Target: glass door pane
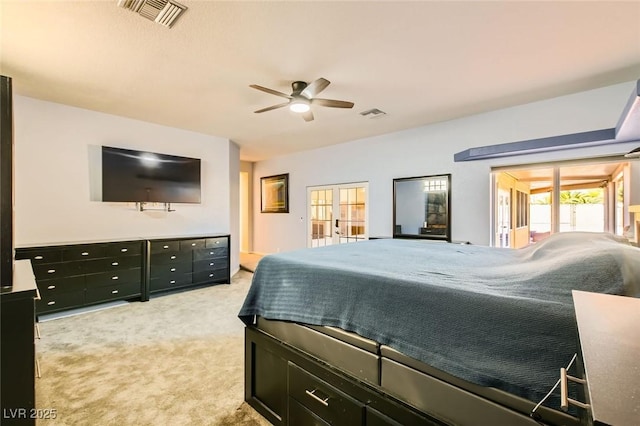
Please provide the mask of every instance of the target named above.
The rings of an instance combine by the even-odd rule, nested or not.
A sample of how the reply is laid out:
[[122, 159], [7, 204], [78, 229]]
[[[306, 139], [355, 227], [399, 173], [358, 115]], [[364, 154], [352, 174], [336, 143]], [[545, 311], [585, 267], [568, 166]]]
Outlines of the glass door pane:
[[332, 227], [333, 213], [333, 189], [318, 189], [310, 191], [309, 196], [311, 203], [310, 207], [311, 211], [310, 213], [311, 223], [310, 247], [317, 247], [329, 245], [333, 243], [333, 231]]
[[356, 187], [340, 188], [339, 193], [340, 193], [339, 206], [340, 211], [339, 230], [339, 243], [348, 243], [357, 241], [367, 239], [366, 232], [365, 210], [366, 208], [366, 187], [358, 186]]
[[368, 239], [367, 183], [357, 183], [359, 184], [337, 185], [309, 188], [308, 192], [310, 221], [309, 226], [308, 247], [320, 247], [334, 244], [355, 242]]

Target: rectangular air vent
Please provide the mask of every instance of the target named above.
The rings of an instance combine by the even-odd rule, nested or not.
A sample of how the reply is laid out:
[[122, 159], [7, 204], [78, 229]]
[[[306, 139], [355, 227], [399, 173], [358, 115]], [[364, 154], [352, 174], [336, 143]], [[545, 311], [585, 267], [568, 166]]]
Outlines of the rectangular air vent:
[[359, 114], [366, 117], [373, 118], [382, 117], [386, 115], [387, 114], [383, 111], [376, 108], [375, 108], [364, 111]]
[[118, 0], [118, 6], [125, 8], [138, 14], [145, 18], [153, 21], [157, 23], [170, 28], [181, 14], [188, 8], [172, 0]]

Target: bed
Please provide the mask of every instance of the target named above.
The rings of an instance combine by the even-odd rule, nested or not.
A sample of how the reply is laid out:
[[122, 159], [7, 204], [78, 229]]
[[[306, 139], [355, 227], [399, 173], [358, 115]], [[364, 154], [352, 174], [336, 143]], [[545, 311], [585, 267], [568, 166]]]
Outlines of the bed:
[[[587, 414], [575, 410], [560, 412], [558, 393], [554, 393], [530, 416], [535, 404], [544, 399], [558, 379], [559, 368], [565, 367], [579, 350], [571, 291], [575, 290], [640, 297], [640, 250], [618, 237], [604, 233], [560, 233], [520, 250], [417, 240], [383, 239], [265, 256], [254, 273], [253, 282], [239, 316], [246, 325], [245, 398], [274, 424], [334, 424], [331, 410], [324, 405], [329, 399], [351, 401], [362, 418], [341, 424], [407, 424], [407, 417], [427, 424], [473, 424], [495, 422], [514, 424], [579, 424]], [[296, 396], [297, 383], [306, 383], [307, 387]], [[578, 385], [572, 391], [578, 399], [582, 389]], [[575, 374], [580, 376], [579, 365], [574, 365]]]

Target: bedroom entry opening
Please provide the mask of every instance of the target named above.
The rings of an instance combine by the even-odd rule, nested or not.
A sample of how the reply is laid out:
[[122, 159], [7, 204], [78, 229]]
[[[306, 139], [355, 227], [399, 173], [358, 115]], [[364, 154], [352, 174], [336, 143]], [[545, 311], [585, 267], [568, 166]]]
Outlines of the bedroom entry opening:
[[629, 207], [630, 164], [616, 158], [611, 160], [595, 160], [552, 164], [519, 166], [511, 168], [497, 168], [492, 172], [493, 190], [493, 222], [492, 245], [498, 247], [520, 248], [543, 240], [553, 233], [578, 231], [597, 232], [608, 232], [618, 235], [625, 235], [631, 222]]
[[319, 247], [336, 244], [349, 243], [368, 239], [368, 182], [308, 187], [307, 192], [308, 207], [309, 209], [307, 229], [307, 247]]

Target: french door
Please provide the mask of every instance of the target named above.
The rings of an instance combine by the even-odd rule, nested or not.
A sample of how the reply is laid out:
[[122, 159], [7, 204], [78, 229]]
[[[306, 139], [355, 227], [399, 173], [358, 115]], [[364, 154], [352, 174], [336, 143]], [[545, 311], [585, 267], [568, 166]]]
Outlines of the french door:
[[336, 244], [349, 243], [368, 239], [368, 182], [358, 183], [309, 187], [307, 196], [309, 212], [307, 242], [307, 247], [318, 247]]

